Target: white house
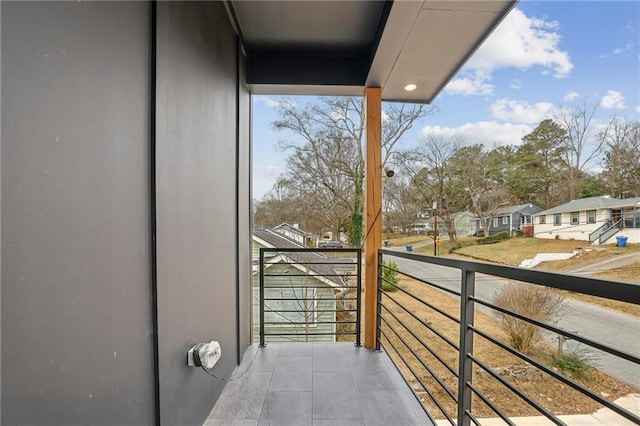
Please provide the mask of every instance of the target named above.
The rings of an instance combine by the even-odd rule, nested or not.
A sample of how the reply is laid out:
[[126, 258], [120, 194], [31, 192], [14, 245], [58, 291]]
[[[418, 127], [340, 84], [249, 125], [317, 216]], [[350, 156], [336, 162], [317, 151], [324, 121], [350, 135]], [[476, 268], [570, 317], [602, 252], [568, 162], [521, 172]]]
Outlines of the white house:
[[294, 240], [303, 246], [310, 246], [312, 240], [313, 234], [309, 232], [305, 231], [300, 228], [298, 223], [291, 224], [287, 222], [285, 222], [272, 228], [274, 231], [284, 235], [293, 240]]
[[640, 243], [640, 197], [624, 199], [617, 199], [606, 196], [601, 196], [574, 200], [565, 204], [534, 214], [534, 230], [536, 238], [563, 239], [583, 240], [593, 244], [607, 244], [617, 242], [615, 236], [626, 236], [629, 243]]

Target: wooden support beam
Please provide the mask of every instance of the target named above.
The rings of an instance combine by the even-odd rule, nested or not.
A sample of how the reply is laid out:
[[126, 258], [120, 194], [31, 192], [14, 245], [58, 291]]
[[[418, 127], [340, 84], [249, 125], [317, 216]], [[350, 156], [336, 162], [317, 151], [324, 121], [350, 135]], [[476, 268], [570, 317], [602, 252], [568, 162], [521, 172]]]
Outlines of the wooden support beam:
[[366, 88], [365, 93], [366, 131], [366, 182], [365, 199], [366, 203], [365, 240], [365, 298], [365, 347], [371, 349], [376, 347], [377, 291], [378, 259], [377, 252], [382, 244], [382, 127], [381, 88]]

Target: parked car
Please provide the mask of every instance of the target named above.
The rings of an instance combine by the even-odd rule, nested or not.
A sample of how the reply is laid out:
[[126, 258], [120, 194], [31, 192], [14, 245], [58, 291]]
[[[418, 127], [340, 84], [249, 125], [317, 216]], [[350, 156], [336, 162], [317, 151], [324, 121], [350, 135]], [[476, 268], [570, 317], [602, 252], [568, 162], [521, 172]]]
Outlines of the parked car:
[[340, 249], [344, 248], [343, 244], [339, 242], [335, 241], [328, 241], [324, 242], [321, 242], [319, 246], [321, 248], [336, 249]]

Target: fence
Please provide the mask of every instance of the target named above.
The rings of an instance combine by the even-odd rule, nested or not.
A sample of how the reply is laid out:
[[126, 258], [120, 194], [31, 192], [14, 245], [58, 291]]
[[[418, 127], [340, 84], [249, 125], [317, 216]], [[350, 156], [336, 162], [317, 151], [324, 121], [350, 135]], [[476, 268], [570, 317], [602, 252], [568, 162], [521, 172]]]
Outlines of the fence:
[[273, 341], [314, 341], [341, 338], [345, 336], [354, 336], [356, 346], [361, 345], [361, 295], [362, 253], [360, 249], [281, 248], [261, 248], [259, 260], [259, 283], [258, 290], [259, 332], [260, 346], [265, 346], [267, 338]]
[[[384, 349], [390, 355], [433, 421], [437, 418], [444, 418], [454, 425], [480, 424], [477, 413], [490, 417], [499, 417], [507, 424], [514, 425], [510, 417], [523, 411], [548, 418], [553, 424], [564, 424], [549, 406], [549, 401], [533, 391], [523, 389], [525, 382], [504, 374], [504, 366], [495, 366], [487, 351], [500, 351], [527, 375], [552, 381], [577, 398], [584, 398], [635, 423], [640, 423], [640, 417], [590, 389], [581, 380], [550, 364], [550, 358], [541, 352], [529, 353], [518, 350], [494, 329], [484, 329], [476, 322], [478, 309], [526, 327], [558, 336], [560, 352], [563, 342], [569, 339], [622, 360], [629, 365], [629, 372], [637, 372], [640, 361], [636, 348], [632, 353], [558, 327], [551, 323], [528, 316], [478, 295], [478, 274], [482, 274], [483, 287], [488, 276], [517, 281], [533, 288], [567, 290], [640, 305], [640, 286], [632, 284], [445, 258], [439, 258], [381, 249], [379, 253], [377, 346]], [[434, 298], [421, 294], [428, 288], [452, 297], [444, 300], [453, 303], [455, 312], [432, 302]], [[391, 272], [403, 277], [399, 285], [386, 278]], [[383, 262], [392, 259], [403, 264], [396, 269]], [[383, 283], [396, 289], [395, 293], [381, 290]], [[553, 348], [547, 343], [541, 342], [546, 351]], [[445, 270], [455, 271], [454, 276], [443, 274]], [[473, 348], [481, 340], [482, 350]], [[497, 387], [506, 393], [494, 394]], [[433, 325], [435, 316], [442, 320]], [[487, 387], [490, 380], [494, 387]]]

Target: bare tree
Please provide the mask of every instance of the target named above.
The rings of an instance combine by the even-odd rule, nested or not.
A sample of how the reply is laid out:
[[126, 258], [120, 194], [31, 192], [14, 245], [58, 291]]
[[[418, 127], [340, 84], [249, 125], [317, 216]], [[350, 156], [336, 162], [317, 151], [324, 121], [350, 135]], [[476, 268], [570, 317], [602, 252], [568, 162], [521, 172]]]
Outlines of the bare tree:
[[628, 120], [622, 117], [613, 117], [605, 128], [597, 135], [605, 148], [605, 152], [602, 165], [604, 169], [603, 175], [606, 187], [612, 197], [627, 198], [640, 196], [640, 123]]
[[419, 212], [423, 210], [422, 206], [424, 203], [418, 192], [411, 185], [411, 181], [405, 176], [398, 174], [391, 179], [385, 179], [383, 193], [383, 209], [385, 213], [385, 225], [389, 230], [396, 226], [406, 232], [411, 224], [415, 221]]
[[[309, 182], [303, 185], [301, 179], [318, 180], [327, 195], [335, 198], [331, 204], [340, 205], [349, 211], [349, 219], [347, 225], [351, 245], [360, 246], [363, 235], [364, 181], [365, 170], [364, 147], [365, 115], [362, 97], [331, 97], [321, 99], [319, 103], [300, 107], [294, 102], [281, 102], [278, 111], [280, 118], [272, 124], [275, 130], [290, 131], [295, 138], [282, 140], [280, 144], [280, 149], [293, 151], [289, 165], [288, 181], [293, 182], [297, 180], [300, 185], [307, 188], [315, 187]], [[383, 162], [385, 163], [406, 131], [412, 127], [416, 120], [435, 111], [419, 105], [399, 104], [386, 104], [384, 109], [385, 115], [383, 122]], [[300, 166], [304, 167], [304, 173], [293, 170]], [[328, 178], [328, 175], [342, 177], [335, 180]]]
[[456, 177], [461, 181], [465, 191], [465, 195], [468, 199], [468, 209], [480, 219], [483, 228], [484, 236], [488, 235], [490, 223], [500, 209], [511, 204], [515, 198], [497, 178], [499, 174], [498, 170], [500, 163], [493, 160], [492, 153], [485, 152], [482, 143], [459, 148], [452, 158], [452, 166]]
[[602, 153], [603, 141], [592, 134], [592, 121], [597, 110], [597, 105], [592, 106], [588, 106], [585, 100], [582, 104], [571, 109], [561, 109], [562, 113], [558, 114], [555, 120], [565, 132], [565, 136], [562, 141], [564, 148], [561, 154], [561, 158], [566, 168], [568, 188], [569, 190], [569, 200], [576, 199], [581, 182], [585, 175], [588, 167], [593, 165], [592, 162]]
[[397, 156], [404, 169], [411, 177], [413, 185], [423, 199], [423, 211], [430, 209], [435, 204], [434, 215], [438, 216], [443, 220], [450, 239], [455, 240], [456, 236], [454, 221], [454, 214], [465, 206], [464, 191], [464, 183], [456, 174], [454, 163], [454, 158], [462, 146], [462, 138], [447, 138], [440, 136], [430, 135], [422, 140], [419, 147], [405, 152]]

